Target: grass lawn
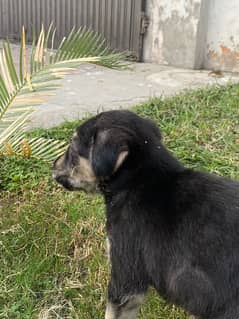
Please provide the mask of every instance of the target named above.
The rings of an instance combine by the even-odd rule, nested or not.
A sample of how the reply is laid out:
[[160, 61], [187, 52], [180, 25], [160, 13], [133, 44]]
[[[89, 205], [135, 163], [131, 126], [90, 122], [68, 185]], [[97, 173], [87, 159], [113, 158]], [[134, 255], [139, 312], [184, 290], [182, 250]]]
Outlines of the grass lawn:
[[[48, 164], [35, 160], [26, 160], [10, 158], [6, 159], [0, 158], [0, 166], [0, 292], [0, 318], [15, 319], [38, 318], [42, 319], [57, 318], [104, 319], [106, 287], [109, 270], [105, 255], [104, 206], [101, 196], [95, 197], [81, 193], [72, 193], [64, 191], [51, 180], [51, 169]], [[219, 87], [189, 92], [165, 100], [155, 99], [133, 109], [140, 115], [154, 119], [162, 129], [165, 143], [178, 158], [187, 166], [239, 179], [239, 85], [229, 85], [225, 87]], [[167, 304], [152, 291], [141, 312], [140, 319], [187, 319], [186, 315], [178, 309]], [[38, 130], [33, 134], [48, 136], [68, 140], [79, 121], [48, 130]]]

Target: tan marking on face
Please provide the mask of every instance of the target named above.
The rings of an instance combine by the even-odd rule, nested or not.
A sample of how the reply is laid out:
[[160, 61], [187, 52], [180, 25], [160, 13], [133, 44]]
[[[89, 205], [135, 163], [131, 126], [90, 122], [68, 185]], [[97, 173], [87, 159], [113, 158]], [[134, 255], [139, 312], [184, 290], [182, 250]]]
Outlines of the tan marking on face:
[[123, 163], [126, 158], [128, 155], [128, 151], [124, 151], [122, 152], [121, 152], [117, 160], [113, 173], [115, 173]]
[[75, 131], [72, 137], [73, 138], [71, 139], [78, 138], [78, 133], [76, 132]]
[[59, 170], [63, 169], [65, 155], [63, 155], [57, 159], [54, 165], [54, 169]]
[[75, 133], [72, 135], [71, 141], [74, 143], [79, 144], [80, 141], [79, 136], [77, 132], [73, 132]]
[[88, 159], [81, 157], [79, 157], [79, 165], [73, 168], [72, 172], [71, 177], [75, 179], [76, 178], [81, 180], [82, 181], [92, 183], [96, 181], [96, 177], [94, 173], [90, 162]]
[[93, 171], [91, 164], [89, 160], [83, 157], [79, 157], [79, 161], [77, 165], [69, 172], [69, 180], [72, 186], [76, 189], [82, 189], [88, 192], [97, 192], [98, 190], [97, 184], [97, 179]]

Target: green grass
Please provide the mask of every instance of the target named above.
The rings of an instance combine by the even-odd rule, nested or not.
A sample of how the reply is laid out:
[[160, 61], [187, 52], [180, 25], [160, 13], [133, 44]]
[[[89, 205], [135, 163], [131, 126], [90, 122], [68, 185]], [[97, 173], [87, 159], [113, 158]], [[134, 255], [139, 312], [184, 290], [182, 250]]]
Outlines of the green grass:
[[[6, 159], [0, 158], [0, 166], [0, 292], [0, 318], [8, 319], [49, 318], [67, 318], [96, 319], [104, 317], [105, 298], [108, 275], [109, 271], [105, 254], [104, 205], [101, 197], [95, 197], [79, 193], [67, 193], [51, 180], [51, 169], [49, 165], [40, 161], [11, 158]], [[239, 85], [229, 85], [225, 87], [219, 87], [189, 92], [164, 100], [158, 98], [133, 108], [138, 114], [155, 120], [161, 128], [165, 143], [178, 158], [187, 166], [239, 179]], [[152, 290], [141, 312], [141, 319], [187, 319], [186, 315], [178, 309], [167, 304]], [[45, 136], [69, 140], [78, 122], [72, 122], [50, 130], [37, 130], [33, 134], [39, 136]]]

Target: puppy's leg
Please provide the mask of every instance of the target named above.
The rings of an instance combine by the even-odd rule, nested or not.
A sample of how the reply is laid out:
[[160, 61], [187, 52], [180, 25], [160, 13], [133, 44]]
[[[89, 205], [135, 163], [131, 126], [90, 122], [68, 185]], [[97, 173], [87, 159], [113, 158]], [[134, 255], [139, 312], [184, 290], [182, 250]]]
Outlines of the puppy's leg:
[[140, 306], [143, 302], [144, 298], [144, 294], [137, 294], [139, 295], [135, 295], [127, 296], [123, 297], [121, 303], [115, 303], [108, 301], [106, 310], [105, 319], [136, 319], [140, 308]]
[[111, 277], [108, 288], [108, 299], [105, 317], [105, 319], [136, 319], [141, 305], [143, 302], [145, 293], [146, 293], [149, 286], [149, 281], [139, 249], [135, 240], [131, 240], [123, 241], [128, 236], [124, 235], [118, 246], [115, 240], [112, 245], [110, 240], [108, 240], [107, 248], [109, 259], [111, 266]]
[[144, 297], [148, 287], [148, 283], [144, 279], [141, 273], [134, 271], [129, 275], [127, 272], [127, 266], [125, 269], [117, 268], [116, 272], [114, 266], [112, 266], [112, 272], [108, 290], [108, 299], [105, 317], [105, 319], [136, 319], [139, 312], [140, 308], [144, 300]]

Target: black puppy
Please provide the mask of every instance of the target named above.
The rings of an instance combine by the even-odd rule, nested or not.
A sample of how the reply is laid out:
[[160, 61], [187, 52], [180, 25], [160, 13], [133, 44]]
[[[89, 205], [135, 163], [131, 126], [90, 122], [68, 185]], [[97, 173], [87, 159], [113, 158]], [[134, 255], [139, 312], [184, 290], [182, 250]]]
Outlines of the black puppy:
[[92, 191], [99, 189], [104, 196], [107, 210], [107, 231], [109, 242], [112, 269], [108, 292], [108, 301], [105, 319], [136, 319], [140, 305], [149, 286], [153, 286], [161, 296], [170, 302], [181, 306], [191, 314], [204, 319], [239, 319], [239, 186], [238, 182], [185, 168], [171, 155], [162, 143], [159, 130], [154, 123], [128, 111], [111, 111], [100, 114], [86, 122], [78, 128], [66, 153], [54, 163], [54, 178], [68, 190], [82, 190]]

